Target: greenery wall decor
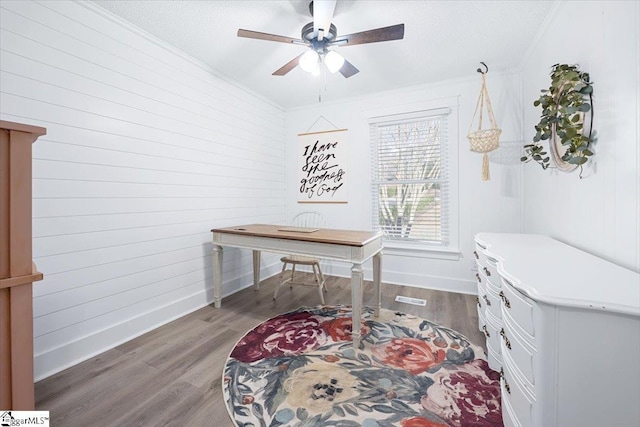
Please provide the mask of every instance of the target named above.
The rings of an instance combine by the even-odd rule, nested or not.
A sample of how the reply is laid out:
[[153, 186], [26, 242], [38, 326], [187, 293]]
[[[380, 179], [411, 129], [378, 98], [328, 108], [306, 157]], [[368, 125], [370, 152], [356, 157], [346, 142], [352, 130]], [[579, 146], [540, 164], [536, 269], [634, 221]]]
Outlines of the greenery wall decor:
[[[588, 73], [580, 71], [576, 65], [560, 64], [554, 64], [551, 74], [551, 86], [547, 89], [543, 89], [539, 98], [534, 102], [534, 106], [542, 108], [540, 121], [535, 127], [536, 132], [532, 143], [524, 145], [525, 154], [520, 161], [527, 162], [532, 160], [540, 164], [545, 171], [550, 165], [550, 159], [541, 142], [548, 139], [551, 156], [560, 170], [569, 171], [580, 166], [580, 175], [582, 179], [582, 167], [594, 153], [590, 148], [594, 140], [592, 131], [593, 117], [593, 87]], [[587, 129], [585, 123], [587, 116], [589, 121]]]

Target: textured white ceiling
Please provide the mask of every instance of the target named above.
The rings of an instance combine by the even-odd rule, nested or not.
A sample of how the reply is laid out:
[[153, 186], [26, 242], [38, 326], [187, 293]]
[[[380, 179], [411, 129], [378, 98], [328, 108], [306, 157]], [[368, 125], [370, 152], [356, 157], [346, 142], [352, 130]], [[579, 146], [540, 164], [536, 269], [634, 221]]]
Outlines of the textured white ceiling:
[[518, 66], [542, 25], [554, 2], [541, 0], [479, 1], [338, 0], [333, 21], [341, 35], [402, 23], [406, 24], [404, 40], [337, 48], [361, 72], [348, 79], [339, 74], [314, 77], [297, 67], [285, 76], [272, 76], [272, 72], [307, 49], [301, 46], [236, 37], [239, 28], [299, 38], [302, 25], [312, 21], [308, 8], [309, 0], [256, 1], [234, 0], [199, 1], [143, 0], [92, 0], [97, 4], [203, 62], [221, 74], [285, 108], [317, 103], [320, 92], [323, 102], [380, 91], [472, 75], [481, 61], [487, 63], [491, 70], [502, 70]]

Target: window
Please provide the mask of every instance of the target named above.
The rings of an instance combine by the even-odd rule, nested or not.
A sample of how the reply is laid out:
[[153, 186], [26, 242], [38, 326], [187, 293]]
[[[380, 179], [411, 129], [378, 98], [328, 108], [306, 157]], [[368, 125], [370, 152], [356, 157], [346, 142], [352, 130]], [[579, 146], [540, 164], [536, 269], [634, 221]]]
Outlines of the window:
[[434, 110], [379, 118], [370, 121], [370, 136], [372, 144], [372, 173], [373, 229], [384, 233], [385, 239], [388, 243], [413, 244], [446, 248], [450, 245], [449, 199], [450, 195], [449, 164], [448, 148], [449, 142], [449, 109]]

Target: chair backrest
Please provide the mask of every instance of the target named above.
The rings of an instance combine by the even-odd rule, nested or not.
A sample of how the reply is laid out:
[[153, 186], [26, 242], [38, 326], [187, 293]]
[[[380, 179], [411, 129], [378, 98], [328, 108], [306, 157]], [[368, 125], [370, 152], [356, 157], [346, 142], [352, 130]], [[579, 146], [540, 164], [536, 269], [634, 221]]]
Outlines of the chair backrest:
[[317, 228], [327, 228], [327, 223], [324, 217], [320, 213], [316, 212], [301, 212], [293, 217], [292, 221], [292, 225], [296, 227]]

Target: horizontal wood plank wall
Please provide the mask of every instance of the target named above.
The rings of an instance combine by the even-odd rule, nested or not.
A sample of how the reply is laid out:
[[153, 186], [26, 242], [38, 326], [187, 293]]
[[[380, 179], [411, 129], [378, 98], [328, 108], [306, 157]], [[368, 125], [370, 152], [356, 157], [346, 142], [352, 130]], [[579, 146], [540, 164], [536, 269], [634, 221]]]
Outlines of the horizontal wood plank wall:
[[[46, 279], [34, 286], [35, 377], [43, 378], [209, 303], [212, 299], [210, 229], [242, 223], [285, 222], [284, 110], [212, 73], [196, 61], [88, 3], [64, 2], [1, 2], [0, 7], [0, 114], [2, 119], [47, 127], [48, 133], [33, 149], [33, 210], [34, 260]], [[251, 284], [251, 252], [229, 249], [225, 251], [223, 294], [227, 295]], [[276, 254], [263, 256], [263, 276], [276, 273], [278, 261]]]

